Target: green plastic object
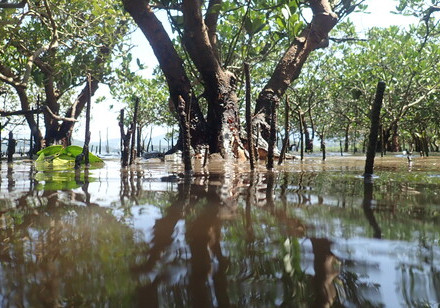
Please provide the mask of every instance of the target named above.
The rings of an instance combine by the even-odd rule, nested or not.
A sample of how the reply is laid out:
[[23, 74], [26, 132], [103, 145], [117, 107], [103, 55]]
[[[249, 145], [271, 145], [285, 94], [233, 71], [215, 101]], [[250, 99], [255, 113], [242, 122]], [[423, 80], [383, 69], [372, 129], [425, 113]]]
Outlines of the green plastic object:
[[[57, 163], [64, 161], [66, 164], [72, 161], [75, 161], [75, 158], [82, 153], [83, 149], [82, 147], [74, 145], [64, 147], [61, 145], [54, 145], [45, 148], [37, 152], [38, 157], [36, 161], [39, 162], [52, 162], [57, 161]], [[90, 152], [89, 153], [89, 163], [96, 163], [103, 162], [103, 160]]]

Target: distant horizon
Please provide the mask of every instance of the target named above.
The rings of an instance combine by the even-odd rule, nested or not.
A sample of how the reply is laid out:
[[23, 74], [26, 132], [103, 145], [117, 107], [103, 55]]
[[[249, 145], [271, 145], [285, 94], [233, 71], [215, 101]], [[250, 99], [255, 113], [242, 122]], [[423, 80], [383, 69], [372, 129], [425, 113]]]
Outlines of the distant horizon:
[[[23, 147], [27, 152], [29, 148], [29, 136], [27, 136], [23, 135], [13, 136], [17, 141], [16, 152], [20, 152]], [[153, 136], [152, 139], [152, 144], [154, 148], [161, 146], [161, 148], [169, 148], [165, 139], [165, 134], [161, 135]], [[116, 137], [114, 138], [109, 138], [109, 148], [115, 150], [119, 150], [120, 144], [120, 137]], [[72, 138], [72, 145], [83, 146], [84, 142], [84, 138]], [[5, 151], [8, 143], [8, 138], [2, 138], [1, 143], [1, 151]], [[99, 146], [99, 139], [97, 140], [90, 141], [89, 147], [94, 146]], [[101, 147], [105, 152], [106, 143], [107, 141], [105, 137], [101, 141]], [[178, 138], [174, 138], [174, 144], [176, 144]], [[171, 147], [171, 140], [170, 145]], [[148, 140], [145, 141], [148, 142]]]

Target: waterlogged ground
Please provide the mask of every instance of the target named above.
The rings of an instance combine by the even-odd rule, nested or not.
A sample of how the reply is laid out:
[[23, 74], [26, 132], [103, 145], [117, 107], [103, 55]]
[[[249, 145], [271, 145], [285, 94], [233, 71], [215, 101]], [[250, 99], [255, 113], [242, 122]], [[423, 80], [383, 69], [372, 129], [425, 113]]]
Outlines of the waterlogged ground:
[[263, 165], [256, 173], [250, 173], [246, 163], [212, 162], [203, 170], [198, 162], [196, 175], [190, 179], [180, 177], [181, 164], [143, 161], [131, 170], [121, 170], [118, 159], [110, 159], [90, 170], [77, 173], [56, 167], [35, 166], [32, 161], [17, 161], [11, 165], [1, 162], [0, 193], [0, 307], [80, 306], [129, 307], [328, 307], [440, 307], [440, 157], [414, 158], [410, 167], [405, 157], [391, 156], [376, 159], [376, 178], [365, 184], [362, 177], [363, 157], [332, 157], [324, 163], [317, 157], [288, 163], [274, 172], [266, 172]]

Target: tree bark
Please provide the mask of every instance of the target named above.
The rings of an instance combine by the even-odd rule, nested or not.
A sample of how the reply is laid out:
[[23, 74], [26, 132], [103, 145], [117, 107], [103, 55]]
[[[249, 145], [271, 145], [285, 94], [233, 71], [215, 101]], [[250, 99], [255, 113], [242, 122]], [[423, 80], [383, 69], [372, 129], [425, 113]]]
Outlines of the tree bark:
[[[305, 62], [312, 51], [319, 48], [328, 46], [328, 34], [332, 28], [336, 25], [338, 19], [337, 15], [333, 12], [329, 3], [327, 0], [308, 0], [313, 13], [313, 17], [311, 22], [293, 42], [278, 63], [271, 77], [266, 85], [260, 93], [257, 101], [255, 114], [262, 112], [269, 124], [270, 118], [270, 107], [273, 102], [277, 103], [281, 98], [292, 81], [298, 77]], [[263, 130], [263, 138], [268, 139], [268, 129]]]
[[302, 120], [303, 116], [303, 113], [300, 111], [298, 111], [299, 126], [300, 136], [300, 156], [301, 162], [304, 158], [304, 141], [303, 124]]
[[289, 106], [288, 99], [286, 96], [285, 103], [285, 111], [284, 115], [285, 117], [285, 121], [284, 126], [285, 134], [283, 142], [282, 148], [279, 159], [278, 164], [280, 166], [285, 158], [285, 157], [288, 146], [289, 140]]
[[178, 108], [179, 116], [179, 120], [181, 128], [183, 135], [183, 147], [182, 156], [184, 163], [185, 172], [188, 173], [192, 172], [192, 166], [190, 148], [191, 139], [189, 125], [188, 113], [186, 112], [190, 110], [187, 102], [184, 101], [182, 97], [179, 97], [179, 104]]
[[[207, 126], [210, 133], [208, 138], [208, 142], [211, 152], [220, 152], [223, 157], [232, 157], [236, 155], [234, 148], [237, 144], [241, 145], [239, 135], [240, 130], [236, 91], [236, 77], [230, 72], [223, 69], [218, 59], [215, 46], [211, 44], [208, 28], [203, 20], [201, 7], [199, 1], [195, 0], [183, 0], [184, 29], [183, 42], [193, 62], [203, 78], [205, 89], [205, 96], [208, 102]], [[212, 28], [216, 21], [210, 21]]]
[[137, 157], [141, 157], [142, 150], [141, 137], [142, 129], [140, 125], [137, 128], [137, 135], [136, 149], [137, 147], [136, 155]]
[[219, 15], [220, 11], [218, 6], [220, 6], [222, 2], [222, 0], [210, 0], [209, 2], [207, 11], [205, 19], [205, 23], [207, 27], [208, 31], [208, 37], [214, 53], [218, 61], [220, 61], [220, 57], [217, 45], [217, 22]]
[[130, 159], [130, 165], [133, 164], [134, 161], [137, 156], [135, 153], [135, 148], [137, 125], [138, 110], [139, 102], [139, 98], [136, 97], [135, 104], [134, 113], [131, 126], [132, 136], [131, 135], [132, 140], [131, 140]]
[[373, 174], [374, 164], [374, 160], [376, 151], [378, 135], [380, 124], [380, 113], [382, 105], [383, 97], [385, 89], [385, 83], [381, 81], [378, 83], [377, 87], [375, 100], [373, 104], [371, 115], [371, 125], [366, 159], [364, 177], [371, 177]]
[[249, 155], [250, 165], [251, 170], [255, 170], [255, 162], [253, 132], [252, 125], [251, 102], [251, 84], [249, 67], [249, 63], [244, 63], [244, 67], [246, 87], [246, 120], [247, 142], [247, 146]]
[[273, 169], [274, 165], [274, 151], [276, 140], [277, 115], [276, 111], [277, 107], [274, 102], [274, 104], [271, 108], [271, 109], [270, 132], [268, 144], [267, 166], [268, 171], [269, 170]]
[[128, 166], [129, 160], [129, 148], [131, 133], [132, 133], [130, 129], [127, 129], [127, 131], [125, 134], [124, 127], [124, 109], [120, 109], [120, 119], [119, 124], [120, 128], [121, 140], [122, 149], [121, 150], [121, 163], [123, 167], [124, 167]]

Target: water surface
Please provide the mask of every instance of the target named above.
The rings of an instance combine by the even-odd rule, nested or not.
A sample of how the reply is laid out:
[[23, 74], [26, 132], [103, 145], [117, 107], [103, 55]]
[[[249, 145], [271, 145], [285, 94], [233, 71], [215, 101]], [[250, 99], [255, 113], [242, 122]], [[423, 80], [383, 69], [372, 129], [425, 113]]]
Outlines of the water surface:
[[210, 307], [438, 307], [440, 303], [440, 157], [415, 158], [409, 167], [405, 157], [393, 156], [376, 159], [375, 179], [365, 183], [361, 176], [364, 162], [362, 157], [332, 157], [324, 162], [317, 157], [307, 158], [304, 162], [292, 161], [272, 172], [267, 172], [262, 164], [256, 172], [250, 172], [246, 163], [212, 162], [204, 169], [196, 161], [196, 174], [190, 178], [181, 177], [182, 164], [144, 161], [129, 169], [121, 169], [118, 159], [106, 160], [105, 164], [79, 173], [61, 168], [37, 168], [32, 161], [17, 161], [12, 164], [1, 163], [0, 192], [0, 307], [79, 306]]

